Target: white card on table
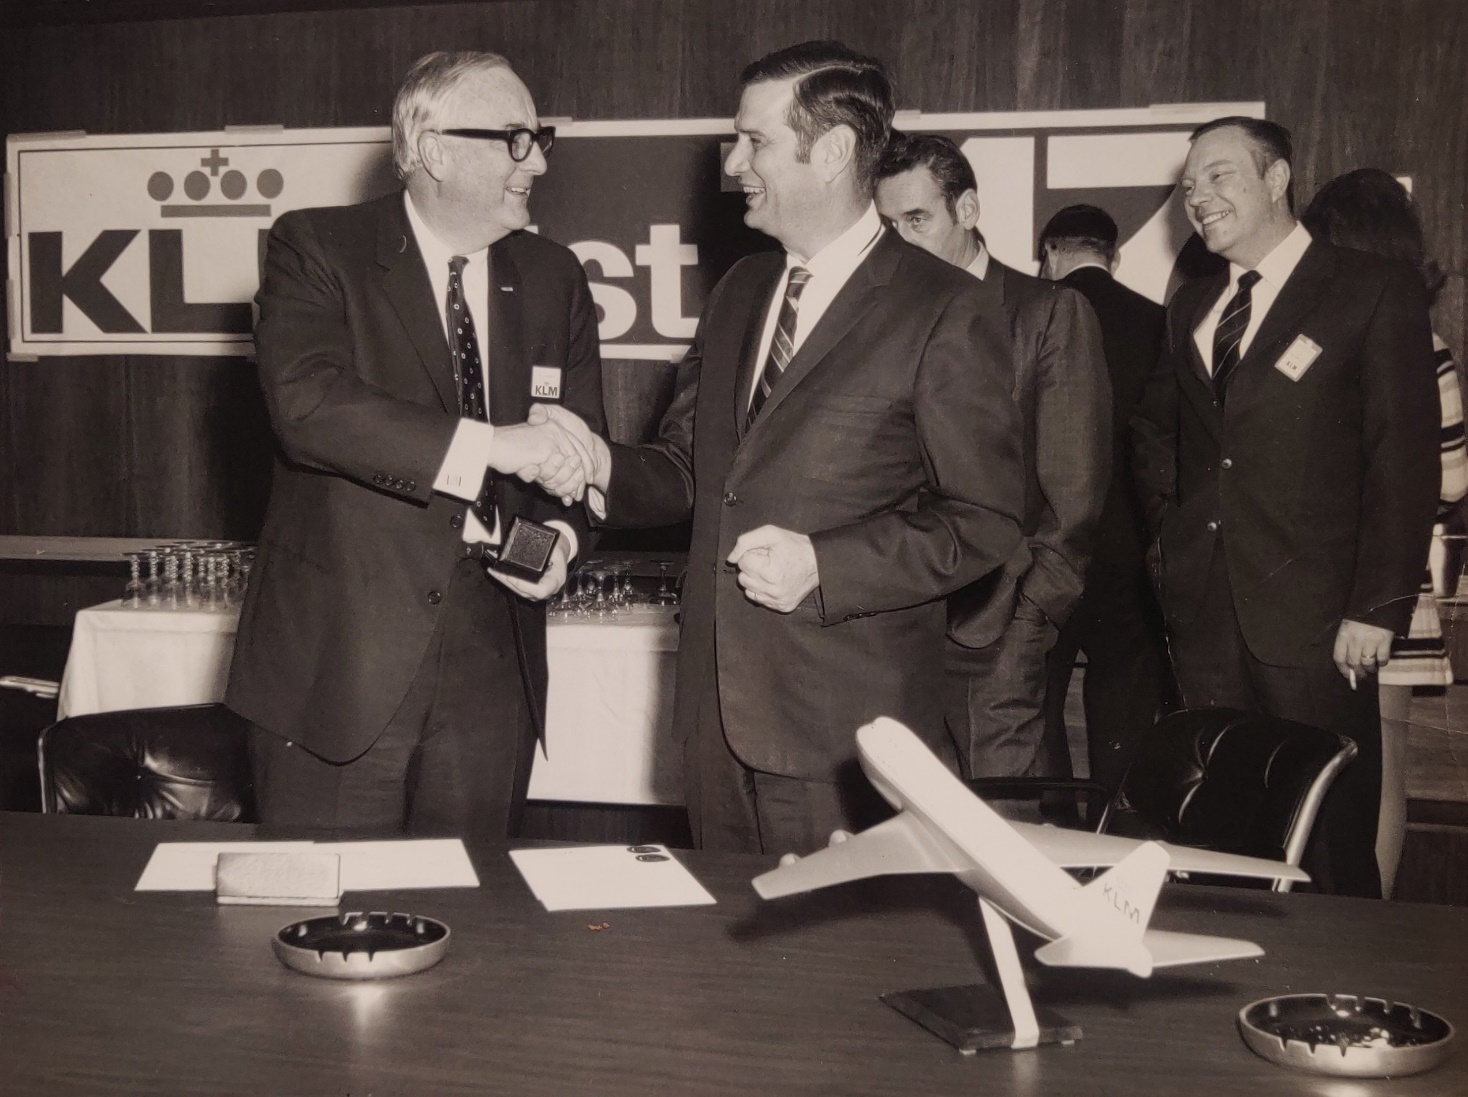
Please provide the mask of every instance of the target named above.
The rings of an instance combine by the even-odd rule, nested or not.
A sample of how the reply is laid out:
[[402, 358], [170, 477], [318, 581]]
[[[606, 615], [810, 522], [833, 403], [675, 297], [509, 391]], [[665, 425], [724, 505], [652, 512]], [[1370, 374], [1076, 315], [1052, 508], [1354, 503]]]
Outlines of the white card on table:
[[1310, 367], [1322, 351], [1321, 347], [1307, 336], [1300, 333], [1275, 363], [1275, 368], [1293, 381], [1297, 381]]
[[663, 845], [625, 845], [546, 849], [511, 850], [510, 856], [529, 887], [548, 911], [641, 908], [714, 904], [716, 900]]

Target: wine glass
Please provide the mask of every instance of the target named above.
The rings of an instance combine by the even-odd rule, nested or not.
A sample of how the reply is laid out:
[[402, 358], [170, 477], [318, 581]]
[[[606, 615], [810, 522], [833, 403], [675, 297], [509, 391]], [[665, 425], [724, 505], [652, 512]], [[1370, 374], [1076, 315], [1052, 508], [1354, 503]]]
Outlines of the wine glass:
[[145, 585], [140, 576], [141, 570], [142, 552], [129, 552], [123, 554], [129, 562], [130, 577], [124, 588], [121, 602], [122, 608], [135, 609], [141, 608], [145, 598]]

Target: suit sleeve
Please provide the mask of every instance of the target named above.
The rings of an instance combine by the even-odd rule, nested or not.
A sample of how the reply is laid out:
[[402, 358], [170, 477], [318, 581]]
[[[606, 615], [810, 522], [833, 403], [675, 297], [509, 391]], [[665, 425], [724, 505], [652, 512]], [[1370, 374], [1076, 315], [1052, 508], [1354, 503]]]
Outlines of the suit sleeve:
[[1175, 502], [1177, 490], [1177, 454], [1179, 399], [1177, 376], [1177, 360], [1179, 340], [1189, 338], [1188, 333], [1173, 330], [1178, 326], [1177, 317], [1185, 314], [1175, 300], [1168, 312], [1162, 352], [1143, 386], [1139, 403], [1130, 423], [1131, 463], [1139, 500], [1151, 538], [1156, 540], [1168, 508]]
[[1036, 419], [1036, 477], [1046, 502], [1037, 530], [1028, 538], [1034, 559], [1020, 586], [1021, 595], [1041, 608], [1052, 622], [1063, 625], [1081, 596], [1096, 527], [1111, 480], [1111, 392], [1101, 331], [1092, 308], [1078, 292], [1064, 287], [1054, 293], [1037, 365]]
[[286, 456], [297, 465], [332, 473], [426, 502], [458, 422], [455, 416], [395, 396], [366, 381], [357, 370], [344, 290], [308, 218], [294, 211], [279, 218], [269, 234], [255, 335], [260, 379], [272, 425]]
[[1441, 466], [1439, 455], [1440, 414], [1426, 295], [1414, 275], [1403, 266], [1395, 266], [1386, 279], [1361, 349], [1360, 376], [1363, 419], [1362, 454], [1364, 461], [1360, 530], [1352, 589], [1344, 617], [1406, 633], [1420, 587], [1437, 506]]
[[855, 616], [905, 608], [940, 598], [1001, 566], [1019, 545], [1024, 486], [1018, 413], [1013, 396], [1013, 368], [1006, 326], [997, 312], [990, 314], [977, 293], [959, 292], [936, 322], [918, 365], [913, 394], [913, 415], [927, 481], [909, 506], [885, 511], [851, 524], [811, 534], [819, 569], [819, 596], [823, 621], [831, 625]]
[[693, 439], [705, 334], [709, 318], [721, 299], [728, 275], [716, 286], [704, 308], [693, 342], [677, 367], [673, 397], [660, 422], [657, 439], [651, 443], [636, 446], [610, 443], [611, 469], [605, 516], [597, 522], [610, 527], [641, 528], [678, 524], [691, 517], [694, 502]]

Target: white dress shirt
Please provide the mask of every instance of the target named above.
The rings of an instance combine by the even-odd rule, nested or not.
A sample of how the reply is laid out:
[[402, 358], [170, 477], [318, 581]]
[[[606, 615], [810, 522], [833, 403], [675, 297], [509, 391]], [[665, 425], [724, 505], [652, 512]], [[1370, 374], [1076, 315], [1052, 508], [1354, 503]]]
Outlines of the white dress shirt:
[[986, 278], [990, 263], [990, 254], [982, 241], [978, 241], [979, 252], [975, 259], [964, 269], [981, 281]]
[[[435, 481], [433, 490], [472, 503], [478, 496], [488, 464], [495, 429], [491, 424], [468, 418], [460, 419]], [[407, 191], [403, 192], [407, 217], [440, 309], [438, 314], [447, 344], [452, 343], [446, 313], [450, 261], [457, 253], [437, 238], [418, 213]], [[469, 255], [461, 277], [465, 303], [473, 322], [484, 375], [486, 405], [489, 398], [489, 371], [494, 367], [484, 352], [488, 320], [489, 282], [488, 247]], [[470, 507], [466, 508], [462, 537], [465, 542], [498, 545], [502, 539], [497, 514], [495, 530], [487, 529]], [[574, 531], [564, 522], [547, 522], [566, 536], [573, 557], [578, 546]]]
[[784, 298], [791, 268], [798, 265], [809, 271], [811, 276], [800, 296], [797, 309], [793, 348], [796, 353], [829, 306], [885, 230], [874, 204], [869, 204], [861, 218], [814, 256], [804, 259], [787, 250], [785, 272], [781, 275], [769, 305], [747, 402], [752, 402], [766, 363]]
[[[1296, 223], [1294, 228], [1255, 268], [1261, 277], [1250, 292], [1250, 319], [1239, 345], [1240, 359], [1246, 353], [1264, 318], [1311, 243], [1312, 238], [1302, 224]], [[1213, 350], [1214, 336], [1225, 307], [1235, 294], [1244, 268], [1230, 262], [1228, 285], [1194, 331], [1194, 340], [1210, 376], [1213, 372]]]

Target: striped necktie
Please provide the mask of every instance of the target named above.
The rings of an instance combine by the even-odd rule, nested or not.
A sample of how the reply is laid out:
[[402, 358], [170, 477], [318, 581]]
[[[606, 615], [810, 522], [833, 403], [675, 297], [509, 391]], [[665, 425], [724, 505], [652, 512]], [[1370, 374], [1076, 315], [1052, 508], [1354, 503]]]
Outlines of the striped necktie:
[[[451, 257], [446, 304], [446, 313], [451, 350], [460, 399], [460, 415], [482, 422], [488, 421], [484, 373], [473, 318], [467, 306], [463, 288], [463, 271], [468, 261], [465, 256]], [[495, 478], [487, 471], [479, 496], [472, 505], [474, 514], [489, 532], [496, 530], [495, 495]]]
[[790, 269], [787, 286], [782, 302], [768, 356], [750, 404], [745, 426], [746, 430], [752, 425], [771, 393], [773, 387], [789, 364], [794, 355], [794, 340], [799, 299], [812, 274], [806, 268], [795, 266]]
[[1262, 278], [1257, 271], [1249, 270], [1240, 275], [1237, 291], [1227, 304], [1214, 334], [1213, 349], [1213, 384], [1218, 400], [1223, 403], [1226, 386], [1241, 358], [1240, 345], [1251, 319], [1251, 289]]

